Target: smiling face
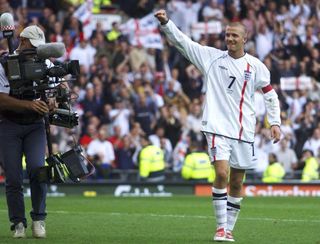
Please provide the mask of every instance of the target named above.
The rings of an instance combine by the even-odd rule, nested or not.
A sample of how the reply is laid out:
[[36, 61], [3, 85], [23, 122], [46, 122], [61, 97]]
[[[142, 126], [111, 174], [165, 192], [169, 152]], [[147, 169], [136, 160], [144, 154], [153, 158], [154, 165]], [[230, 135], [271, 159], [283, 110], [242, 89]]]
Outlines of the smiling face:
[[238, 58], [244, 55], [244, 45], [246, 41], [246, 31], [244, 26], [240, 23], [232, 23], [226, 27], [225, 40], [230, 57], [231, 56], [234, 58]]

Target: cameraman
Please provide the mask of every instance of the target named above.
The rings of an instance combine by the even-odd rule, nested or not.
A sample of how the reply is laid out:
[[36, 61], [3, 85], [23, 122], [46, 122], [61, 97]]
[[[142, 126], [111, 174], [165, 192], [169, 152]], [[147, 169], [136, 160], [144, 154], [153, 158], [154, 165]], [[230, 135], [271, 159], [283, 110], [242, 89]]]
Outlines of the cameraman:
[[[0, 64], [0, 153], [4, 166], [5, 174], [6, 178], [5, 182], [7, 202], [9, 214], [9, 218], [12, 223], [11, 230], [14, 231], [13, 238], [24, 238], [26, 234], [27, 221], [25, 215], [25, 211], [23, 189], [23, 179], [22, 156], [25, 155], [27, 167], [27, 172], [30, 182], [32, 209], [30, 213], [32, 221], [32, 233], [34, 238], [46, 238], [46, 233], [44, 220], [46, 216], [46, 199], [47, 187], [46, 183], [39, 183], [37, 176], [37, 169], [45, 164], [46, 138], [43, 116], [50, 111], [46, 103], [29, 94], [23, 94], [18, 97], [12, 94], [13, 87], [16, 86], [15, 82], [10, 83], [10, 87], [3, 68]], [[20, 34], [20, 41], [16, 53], [18, 53], [26, 49], [34, 49], [45, 43], [45, 36], [42, 30], [38, 27], [34, 25], [25, 28]]]

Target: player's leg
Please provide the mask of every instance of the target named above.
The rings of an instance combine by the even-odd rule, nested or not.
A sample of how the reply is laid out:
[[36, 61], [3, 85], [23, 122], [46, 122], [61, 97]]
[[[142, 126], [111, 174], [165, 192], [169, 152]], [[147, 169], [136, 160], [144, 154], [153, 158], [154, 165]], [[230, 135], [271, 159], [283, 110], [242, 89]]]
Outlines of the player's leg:
[[243, 179], [245, 172], [245, 170], [232, 168], [230, 170], [229, 193], [227, 201], [227, 230], [232, 231], [233, 231], [236, 222], [240, 211], [240, 206], [242, 199], [242, 191]]
[[228, 145], [225, 145], [225, 138], [211, 134], [206, 133], [206, 137], [208, 145], [208, 150], [209, 156], [211, 161], [214, 166], [216, 176], [214, 181], [212, 189], [212, 200], [216, 221], [217, 226], [216, 233], [213, 240], [220, 241], [225, 241], [225, 231], [227, 227], [227, 188], [229, 168], [228, 164], [228, 160], [230, 153]]
[[226, 239], [230, 241], [234, 241], [232, 234], [234, 228], [240, 211], [240, 206], [242, 199], [242, 191], [243, 181], [245, 173], [245, 169], [250, 168], [252, 163], [252, 145], [248, 143], [236, 141], [231, 142], [232, 150], [230, 160], [230, 169], [229, 188], [229, 192], [227, 200], [227, 228]]
[[214, 167], [216, 175], [215, 179], [213, 183], [212, 192], [212, 200], [216, 221], [216, 232], [214, 238], [215, 241], [224, 241], [225, 239], [227, 224], [227, 194], [228, 172], [229, 168], [228, 161], [224, 160], [218, 160], [213, 162]]
[[229, 170], [228, 161], [224, 160], [213, 161], [216, 177], [213, 183], [212, 194], [213, 205], [215, 212], [216, 217], [217, 229], [221, 228], [226, 229], [227, 225], [227, 194], [228, 172]]

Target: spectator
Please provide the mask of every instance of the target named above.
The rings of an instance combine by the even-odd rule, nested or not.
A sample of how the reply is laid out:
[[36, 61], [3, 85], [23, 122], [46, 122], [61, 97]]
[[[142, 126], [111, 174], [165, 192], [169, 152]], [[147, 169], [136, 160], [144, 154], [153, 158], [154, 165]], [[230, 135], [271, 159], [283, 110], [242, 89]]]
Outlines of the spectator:
[[194, 99], [190, 105], [190, 113], [187, 115], [186, 122], [185, 126], [182, 128], [194, 134], [195, 134], [196, 138], [193, 138], [197, 140], [197, 141], [201, 141], [202, 139], [201, 124], [202, 114], [200, 101], [198, 99]]
[[113, 135], [107, 138], [108, 141], [112, 143], [113, 147], [115, 150], [122, 149], [124, 145], [123, 137], [122, 136], [121, 127], [117, 125], [115, 126], [113, 126]]
[[187, 180], [206, 182], [213, 182], [215, 177], [215, 174], [213, 166], [211, 164], [210, 159], [208, 155], [201, 147], [200, 143], [196, 141], [192, 142], [192, 143], [190, 147], [190, 151], [191, 151], [185, 158], [181, 173], [182, 177]]
[[100, 106], [99, 105], [95, 99], [95, 92], [94, 87], [92, 83], [88, 83], [86, 87], [86, 91], [84, 100], [80, 102], [84, 113], [84, 117], [83, 117], [85, 125], [87, 125], [88, 119], [92, 116], [96, 116], [98, 115], [100, 110]]
[[275, 152], [275, 154], [277, 158], [279, 163], [281, 163], [284, 168], [286, 175], [289, 178], [294, 178], [294, 169], [296, 166], [298, 162], [298, 160], [295, 152], [293, 149], [289, 148], [289, 143], [287, 138], [283, 138], [280, 142], [280, 149]]
[[319, 156], [318, 153], [320, 146], [320, 128], [316, 128], [313, 132], [311, 137], [305, 142], [303, 146], [303, 150], [311, 150], [315, 156]]
[[262, 181], [265, 183], [277, 183], [282, 182], [283, 178], [285, 175], [285, 171], [282, 165], [277, 160], [277, 158], [275, 154], [271, 153], [270, 155], [269, 153], [269, 165], [265, 171], [264, 170]]
[[141, 136], [140, 141], [142, 148], [138, 155], [139, 169], [140, 179], [145, 181], [152, 182], [156, 182], [161, 181], [165, 179], [164, 172], [165, 167], [164, 154], [162, 150], [158, 147], [154, 145], [152, 145], [146, 136]]
[[80, 145], [86, 150], [88, 145], [89, 145], [92, 140], [96, 139], [97, 131], [97, 129], [95, 125], [93, 124], [88, 124], [86, 131], [86, 132], [80, 139]]
[[84, 66], [85, 70], [88, 72], [90, 68], [90, 64], [91, 66], [94, 62], [94, 56], [96, 52], [96, 51], [81, 34], [80, 39], [80, 44], [73, 48], [70, 53], [70, 59], [73, 60], [79, 60], [79, 64]]
[[109, 118], [110, 118], [112, 123], [111, 123], [114, 128], [116, 126], [119, 127], [121, 132], [121, 136], [127, 135], [129, 132], [129, 124], [131, 112], [128, 108], [126, 108], [123, 100], [121, 100], [123, 99], [119, 97], [116, 99], [115, 108], [110, 111], [109, 114]]
[[[161, 148], [161, 145], [162, 143], [164, 148], [167, 152], [167, 153], [171, 155], [172, 151], [172, 145], [169, 139], [165, 137], [165, 129], [160, 124], [158, 127], [157, 125], [154, 131], [155, 131], [155, 133], [150, 135], [148, 138], [151, 143], [156, 146]], [[163, 140], [163, 141], [161, 144], [161, 140]]]
[[121, 33], [119, 27], [119, 23], [115, 22], [113, 22], [112, 25], [112, 29], [108, 32], [106, 36], [108, 41], [111, 42], [113, 42], [117, 40], [121, 35]]
[[214, 20], [216, 20], [221, 21], [223, 18], [223, 14], [221, 10], [217, 0], [210, 0], [209, 3], [210, 4], [205, 7], [204, 6], [203, 13], [204, 21], [207, 22]]
[[301, 163], [303, 166], [301, 181], [304, 182], [308, 182], [314, 180], [318, 180], [319, 178], [319, 171], [318, 173], [319, 166], [319, 162], [317, 158], [316, 158], [311, 150], [304, 150], [302, 154]]
[[181, 138], [176, 145], [173, 151], [172, 156], [172, 167], [173, 171], [178, 172], [180, 172], [182, 168], [185, 158], [185, 157], [189, 150], [189, 148], [191, 141], [191, 137], [189, 133], [188, 134], [184, 133], [185, 134], [182, 134]]
[[161, 109], [161, 115], [159, 119], [157, 124], [163, 126], [165, 130], [165, 137], [167, 137], [170, 141], [173, 147], [176, 145], [179, 139], [182, 132], [182, 125], [175, 110], [175, 106], [163, 106]]
[[140, 124], [142, 129], [147, 135], [151, 134], [156, 122], [155, 117], [155, 108], [154, 103], [150, 104], [147, 104], [147, 100], [145, 94], [143, 93], [139, 93], [138, 101], [136, 103], [134, 107], [135, 121], [136, 121]]
[[132, 143], [130, 135], [126, 135], [122, 138], [123, 146], [118, 148], [115, 150], [116, 158], [116, 168], [118, 169], [125, 170], [134, 169], [135, 167], [135, 165], [133, 161], [133, 156], [135, 149], [135, 148]]
[[88, 144], [87, 153], [89, 159], [93, 164], [96, 169], [96, 173], [94, 176], [95, 179], [106, 179], [109, 175], [111, 170], [114, 165], [115, 155], [113, 146], [110, 142], [106, 140], [108, 136], [107, 132], [107, 128], [103, 127], [100, 127], [98, 131], [98, 138], [92, 141]]

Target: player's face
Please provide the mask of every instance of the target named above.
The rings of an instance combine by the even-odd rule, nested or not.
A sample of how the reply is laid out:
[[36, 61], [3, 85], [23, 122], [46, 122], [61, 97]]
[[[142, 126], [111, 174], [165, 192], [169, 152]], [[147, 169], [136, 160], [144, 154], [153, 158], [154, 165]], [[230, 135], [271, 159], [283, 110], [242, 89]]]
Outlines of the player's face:
[[245, 33], [242, 27], [240, 26], [227, 26], [226, 29], [225, 37], [225, 41], [227, 46], [228, 51], [233, 53], [242, 52], [244, 48], [245, 40]]

